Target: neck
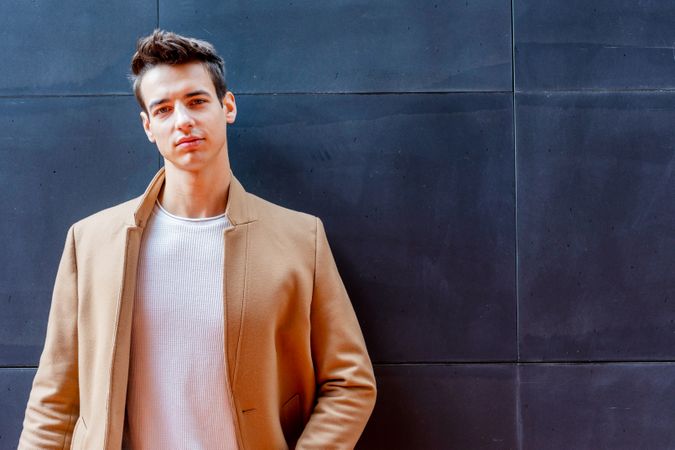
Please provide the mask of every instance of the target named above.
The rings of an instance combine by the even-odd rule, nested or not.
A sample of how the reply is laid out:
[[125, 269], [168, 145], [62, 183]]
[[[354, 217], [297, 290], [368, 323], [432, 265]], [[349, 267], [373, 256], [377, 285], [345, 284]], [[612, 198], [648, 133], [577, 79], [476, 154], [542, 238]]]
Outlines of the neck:
[[165, 159], [165, 181], [158, 198], [164, 209], [177, 216], [191, 218], [200, 218], [217, 216], [225, 212], [227, 204], [231, 174], [229, 166], [205, 169], [201, 171], [194, 172], [178, 169]]

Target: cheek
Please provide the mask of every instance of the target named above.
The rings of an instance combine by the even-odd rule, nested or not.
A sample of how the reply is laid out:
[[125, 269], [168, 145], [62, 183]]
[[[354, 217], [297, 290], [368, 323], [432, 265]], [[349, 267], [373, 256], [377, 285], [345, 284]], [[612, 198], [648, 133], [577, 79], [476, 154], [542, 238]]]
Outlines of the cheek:
[[170, 138], [170, 132], [167, 131], [167, 127], [163, 124], [157, 124], [159, 125], [155, 125], [152, 129], [153, 134], [158, 141], [165, 141]]

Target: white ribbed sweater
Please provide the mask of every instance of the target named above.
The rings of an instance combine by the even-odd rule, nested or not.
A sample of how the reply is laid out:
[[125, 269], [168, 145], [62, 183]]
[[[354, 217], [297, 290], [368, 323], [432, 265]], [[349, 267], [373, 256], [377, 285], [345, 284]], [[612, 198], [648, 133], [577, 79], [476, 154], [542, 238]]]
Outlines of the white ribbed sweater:
[[176, 449], [205, 450], [237, 449], [232, 414], [227, 395], [227, 382], [224, 352], [223, 279], [223, 234], [229, 223], [225, 214], [205, 219], [189, 219], [172, 215], [156, 203], [143, 235], [140, 253], [133, 315], [127, 408], [126, 446], [134, 450]]

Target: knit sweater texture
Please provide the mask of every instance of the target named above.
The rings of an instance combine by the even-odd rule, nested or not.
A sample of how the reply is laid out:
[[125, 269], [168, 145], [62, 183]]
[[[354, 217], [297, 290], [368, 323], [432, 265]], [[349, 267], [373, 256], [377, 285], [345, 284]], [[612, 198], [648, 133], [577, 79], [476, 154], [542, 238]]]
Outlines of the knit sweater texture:
[[125, 437], [125, 446], [135, 450], [174, 449], [209, 450], [226, 450], [237, 449], [233, 418], [227, 391], [226, 363], [224, 356], [223, 272], [223, 231], [230, 226], [226, 215], [200, 219], [183, 218], [170, 214], [157, 201], [143, 234], [137, 276], [136, 296], [134, 302]]

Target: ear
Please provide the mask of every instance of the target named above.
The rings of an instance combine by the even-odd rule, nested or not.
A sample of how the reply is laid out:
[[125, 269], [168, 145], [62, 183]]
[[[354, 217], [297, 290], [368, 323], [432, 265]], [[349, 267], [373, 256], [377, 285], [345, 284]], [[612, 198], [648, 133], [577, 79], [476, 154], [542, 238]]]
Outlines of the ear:
[[237, 108], [234, 96], [232, 92], [227, 91], [225, 95], [222, 100], [224, 110], [225, 108], [226, 118], [226, 123], [230, 124], [234, 123], [236, 118], [237, 112]]
[[149, 141], [153, 143], [155, 142], [155, 139], [150, 129], [150, 123], [148, 115], [143, 111], [140, 114], [141, 119], [144, 130]]

